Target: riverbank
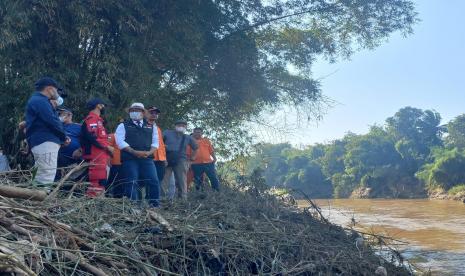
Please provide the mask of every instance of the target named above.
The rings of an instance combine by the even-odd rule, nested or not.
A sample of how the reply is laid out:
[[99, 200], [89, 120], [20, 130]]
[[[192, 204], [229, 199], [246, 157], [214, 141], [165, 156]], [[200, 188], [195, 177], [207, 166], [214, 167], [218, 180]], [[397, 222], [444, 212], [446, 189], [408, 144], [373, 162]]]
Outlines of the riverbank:
[[96, 199], [70, 197], [66, 195], [40, 202], [0, 198], [0, 233], [2, 240], [0, 250], [0, 268], [26, 272], [30, 275], [54, 275], [58, 273], [65, 275], [111, 275], [200, 274], [204, 275], [223, 274], [241, 275], [250, 274], [322, 274], [373, 275], [382, 265], [389, 275], [410, 275], [407, 270], [383, 260], [369, 247], [360, 242], [356, 245], [358, 235], [321, 219], [312, 209], [300, 209], [294, 206], [284, 204], [272, 196], [249, 187], [237, 189], [226, 188], [220, 193], [203, 192], [190, 194], [189, 201], [162, 202], [162, 209], [145, 209], [126, 200], [102, 198]]
[[428, 197], [431, 199], [446, 200], [450, 200], [459, 201], [463, 203], [465, 203], [465, 191], [449, 192], [447, 192], [442, 189], [436, 189], [429, 192]]
[[427, 199], [446, 200], [450, 200], [459, 201], [465, 203], [465, 186], [459, 186], [448, 191], [443, 190], [445, 189], [438, 188], [427, 191], [420, 193], [411, 193], [402, 197], [380, 197], [376, 196], [372, 193], [372, 189], [370, 188], [363, 187], [355, 189], [351, 194], [349, 198], [352, 199], [413, 199]]

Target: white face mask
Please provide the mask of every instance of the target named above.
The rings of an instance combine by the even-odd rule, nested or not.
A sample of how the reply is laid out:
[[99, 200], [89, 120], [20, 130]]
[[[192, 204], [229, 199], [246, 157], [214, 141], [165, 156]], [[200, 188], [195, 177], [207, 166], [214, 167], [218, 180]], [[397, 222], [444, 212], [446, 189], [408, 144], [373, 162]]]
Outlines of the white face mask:
[[65, 121], [65, 116], [60, 116], [59, 119], [62, 123], [63, 122]]
[[184, 133], [185, 133], [186, 129], [185, 127], [177, 127], [175, 128], [177, 132]]
[[143, 119], [143, 113], [138, 111], [134, 112], [130, 112], [129, 114], [131, 119], [134, 120], [138, 121]]
[[61, 96], [57, 96], [59, 97], [56, 99], [57, 106], [61, 106], [64, 102], [64, 100]]

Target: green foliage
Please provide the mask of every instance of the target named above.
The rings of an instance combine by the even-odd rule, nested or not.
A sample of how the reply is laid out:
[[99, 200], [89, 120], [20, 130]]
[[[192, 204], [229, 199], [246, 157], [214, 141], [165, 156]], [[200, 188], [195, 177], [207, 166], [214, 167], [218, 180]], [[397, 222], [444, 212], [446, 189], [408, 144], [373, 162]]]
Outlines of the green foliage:
[[450, 189], [449, 188], [448, 194], [452, 196], [465, 195], [465, 184], [462, 184], [455, 186]]
[[336, 198], [345, 198], [349, 197], [357, 186], [355, 179], [352, 175], [345, 174], [341, 173], [336, 174], [332, 176], [333, 188], [334, 186], [333, 196]]
[[458, 116], [446, 125], [448, 135], [446, 138], [446, 142], [449, 147], [456, 147], [460, 149], [465, 149], [465, 114], [461, 114], [463, 115]]
[[245, 165], [251, 171], [259, 167], [263, 168], [263, 172], [267, 185], [294, 190], [301, 190], [313, 197], [331, 197], [342, 198], [357, 196], [400, 198], [421, 197], [426, 196], [425, 188], [430, 190], [440, 187], [446, 190], [457, 185], [465, 182], [465, 154], [462, 150], [445, 148], [443, 144], [441, 127], [439, 127], [440, 115], [433, 111], [406, 107], [387, 120], [385, 126], [372, 126], [367, 134], [361, 135], [349, 133], [340, 140], [336, 140], [328, 144], [317, 144], [300, 150], [293, 148], [288, 144], [260, 144], [255, 146], [255, 154], [245, 159]]
[[[225, 153], [242, 151], [247, 130], [241, 129], [241, 124], [267, 108], [288, 104], [303, 107], [312, 105], [322, 100], [319, 82], [311, 78], [311, 67], [315, 58], [324, 57], [332, 61], [350, 56], [356, 49], [376, 47], [396, 30], [408, 35], [417, 19], [412, 0], [373, 0], [359, 1], [291, 0], [286, 1], [232, 0], [191, 1], [147, 0], [30, 0], [0, 1], [0, 92], [2, 108], [0, 112], [1, 137], [4, 144], [11, 146], [14, 142], [14, 130], [17, 123], [22, 120], [24, 104], [32, 91], [34, 81], [44, 75], [50, 75], [59, 80], [70, 93], [65, 105], [73, 108], [78, 119], [85, 115], [84, 104], [90, 97], [99, 96], [111, 103], [107, 119], [112, 122], [125, 115], [122, 110], [133, 100], [163, 108], [162, 127], [170, 127], [175, 120], [182, 117], [211, 130], [211, 136], [219, 141]], [[295, 70], [289, 72], [290, 64]]]
[[425, 161], [430, 152], [429, 149], [435, 146], [441, 145], [441, 131], [440, 124], [441, 118], [440, 114], [432, 110], [423, 110], [411, 107], [406, 107], [399, 110], [394, 116], [387, 119], [387, 132], [397, 141], [396, 148], [403, 158], [418, 165]]
[[457, 185], [465, 183], [465, 152], [461, 151], [456, 148], [452, 149], [437, 148], [433, 154], [433, 161], [423, 166], [422, 170], [417, 173], [417, 177], [421, 180], [431, 189], [438, 187], [447, 190]]

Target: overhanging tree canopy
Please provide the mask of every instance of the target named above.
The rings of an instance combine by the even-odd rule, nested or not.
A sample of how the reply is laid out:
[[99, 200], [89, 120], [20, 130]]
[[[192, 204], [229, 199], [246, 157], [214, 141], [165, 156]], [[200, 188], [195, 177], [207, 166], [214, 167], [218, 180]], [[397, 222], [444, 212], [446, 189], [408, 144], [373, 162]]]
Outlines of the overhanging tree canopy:
[[[0, 120], [3, 144], [10, 144], [16, 124], [22, 117], [24, 105], [32, 90], [32, 84], [39, 76], [50, 75], [62, 82], [70, 94], [65, 103], [82, 116], [85, 101], [94, 96], [101, 96], [112, 104], [109, 116], [110, 121], [124, 115], [121, 110], [134, 100], [157, 105], [164, 111], [163, 124], [168, 124], [181, 117], [188, 117], [220, 133], [226, 133], [265, 108], [282, 104], [305, 105], [313, 104], [321, 100], [320, 84], [311, 78], [310, 71], [314, 59], [322, 55], [330, 60], [350, 56], [355, 49], [376, 47], [394, 31], [410, 33], [417, 16], [410, 0], [341, 0], [337, 1], [315, 0], [264, 1], [258, 0], [177, 0], [19, 0], [0, 2], [0, 89], [1, 101]], [[290, 65], [295, 69], [292, 74], [289, 70]]]

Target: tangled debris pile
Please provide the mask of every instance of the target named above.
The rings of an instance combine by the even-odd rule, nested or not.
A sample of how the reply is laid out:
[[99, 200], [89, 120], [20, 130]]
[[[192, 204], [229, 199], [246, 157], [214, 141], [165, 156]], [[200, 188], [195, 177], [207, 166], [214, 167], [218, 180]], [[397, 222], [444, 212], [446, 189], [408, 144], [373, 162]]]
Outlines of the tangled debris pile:
[[96, 199], [59, 197], [38, 202], [0, 197], [0, 271], [15, 273], [19, 275], [174, 275], [189, 274], [200, 275], [300, 274], [307, 275], [375, 275], [381, 264], [386, 268], [388, 275], [410, 275], [407, 270], [382, 261], [370, 248], [360, 248], [356, 246], [356, 237], [351, 237], [341, 228], [318, 219], [310, 212], [287, 206], [272, 196], [252, 190], [246, 192], [226, 187], [221, 193], [207, 192], [193, 192], [188, 201], [163, 202], [161, 209], [148, 209], [123, 199], [100, 198]]

